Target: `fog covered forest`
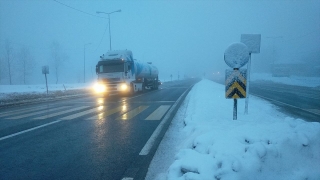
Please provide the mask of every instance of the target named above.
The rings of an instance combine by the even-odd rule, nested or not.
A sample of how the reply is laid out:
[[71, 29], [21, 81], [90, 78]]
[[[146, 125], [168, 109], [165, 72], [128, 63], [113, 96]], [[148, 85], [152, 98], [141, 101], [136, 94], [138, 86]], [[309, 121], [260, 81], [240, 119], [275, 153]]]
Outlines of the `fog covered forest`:
[[53, 84], [66, 83], [90, 83], [96, 79], [95, 66], [101, 55], [109, 50], [108, 17], [101, 15], [97, 15], [96, 11], [101, 10], [109, 12], [121, 9], [120, 13], [111, 14], [111, 22], [112, 46], [114, 50], [128, 49], [132, 50], [134, 58], [145, 63], [151, 61], [158, 67], [160, 79], [164, 81], [169, 80], [172, 74], [173, 80], [195, 76], [210, 78], [217, 75], [224, 76], [225, 69], [229, 68], [225, 63], [223, 57], [224, 50], [232, 43], [240, 40], [241, 34], [261, 34], [261, 53], [252, 55], [252, 72], [263, 72], [274, 73], [279, 76], [320, 76], [320, 1], [220, 1], [176, 1], [172, 3], [168, 1], [139, 1], [135, 2], [127, 1], [66, 1], [62, 0], [42, 1], [27, 1], [15, 0], [11, 1], [0, 1], [0, 85], [17, 84], [43, 84], [45, 80], [42, 70], [42, 66], [49, 66], [48, 82]]

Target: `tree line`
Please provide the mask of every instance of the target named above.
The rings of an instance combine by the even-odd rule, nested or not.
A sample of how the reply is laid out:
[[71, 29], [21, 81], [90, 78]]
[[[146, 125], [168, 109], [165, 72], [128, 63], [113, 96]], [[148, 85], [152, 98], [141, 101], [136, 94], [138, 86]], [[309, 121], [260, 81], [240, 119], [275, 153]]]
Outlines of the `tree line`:
[[[24, 85], [32, 83], [32, 77], [33, 77], [39, 74], [38, 70], [34, 69], [39, 65], [35, 58], [28, 47], [24, 46], [19, 49], [15, 49], [12, 43], [7, 39], [4, 44], [3, 50], [0, 56], [0, 84], [7, 84], [11, 85], [16, 84], [24, 84]], [[63, 50], [61, 46], [58, 42], [55, 41], [50, 44], [50, 66], [53, 71], [51, 72], [54, 76], [56, 85], [59, 81], [59, 78], [61, 74], [61, 68], [63, 67], [64, 63], [68, 58], [68, 56]]]

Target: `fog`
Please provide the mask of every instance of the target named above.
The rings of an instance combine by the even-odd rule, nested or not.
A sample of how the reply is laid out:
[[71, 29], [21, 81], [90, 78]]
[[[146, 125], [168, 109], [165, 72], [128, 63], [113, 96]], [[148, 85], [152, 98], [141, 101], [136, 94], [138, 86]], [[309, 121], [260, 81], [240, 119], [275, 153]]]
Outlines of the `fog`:
[[[84, 51], [85, 53], [85, 79], [87, 83], [96, 80], [95, 68], [100, 56], [109, 50], [108, 14], [96, 14], [96, 11], [111, 12], [121, 9], [121, 12], [116, 12], [110, 15], [111, 27], [112, 50], [120, 50], [127, 49], [132, 51], [134, 58], [141, 62], [151, 62], [158, 67], [160, 80], [170, 80], [170, 74], [175, 79], [193, 76], [206, 77], [210, 78], [218, 72], [222, 74], [228, 67], [224, 61], [224, 52], [231, 43], [240, 41], [241, 34], [261, 34], [261, 45], [260, 54], [252, 54], [252, 72], [271, 72], [271, 64], [302, 64], [307, 65], [304, 71], [309, 71], [309, 66], [314, 71], [313, 75], [319, 75], [320, 65], [320, 0], [294, 1], [255, 1], [177, 1], [98, 1], [34, 0], [30, 1], [16, 0], [0, 0], [0, 84], [9, 84], [9, 70], [7, 61], [8, 55], [7, 50], [10, 46], [12, 65], [11, 71], [12, 77], [12, 84], [24, 84], [21, 74], [21, 57], [28, 57], [26, 61], [31, 61], [26, 78], [26, 84], [40, 84], [45, 82], [41, 67], [48, 64], [50, 71], [48, 78], [49, 83], [76, 83], [84, 81]], [[52, 53], [54, 45], [61, 60], [58, 71], [59, 77], [58, 82], [56, 79]]]

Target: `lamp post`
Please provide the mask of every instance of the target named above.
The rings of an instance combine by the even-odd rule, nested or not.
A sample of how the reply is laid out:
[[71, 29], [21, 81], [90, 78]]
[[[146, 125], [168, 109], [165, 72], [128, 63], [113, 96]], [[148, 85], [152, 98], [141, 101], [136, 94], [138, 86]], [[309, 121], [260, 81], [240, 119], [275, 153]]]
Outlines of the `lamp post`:
[[85, 82], [85, 53], [86, 47], [87, 45], [91, 45], [91, 43], [86, 43], [88, 44], [84, 44], [84, 70], [83, 68], [84, 72], [83, 75], [84, 73], [83, 77], [84, 75], [83, 81], [84, 79], [84, 84]]
[[110, 50], [112, 50], [111, 43], [111, 35], [110, 20], [110, 14], [117, 12], [121, 12], [121, 9], [119, 9], [119, 10], [107, 13], [105, 12], [98, 11], [96, 12], [97, 14], [101, 13], [106, 14], [108, 15], [109, 23], [109, 38], [110, 42], [109, 40], [110, 44]]

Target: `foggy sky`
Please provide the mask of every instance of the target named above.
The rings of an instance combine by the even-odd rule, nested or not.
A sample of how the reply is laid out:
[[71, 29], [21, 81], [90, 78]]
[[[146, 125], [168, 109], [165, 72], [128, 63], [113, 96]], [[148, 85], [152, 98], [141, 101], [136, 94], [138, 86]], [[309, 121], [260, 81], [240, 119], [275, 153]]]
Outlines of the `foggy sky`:
[[[262, 34], [260, 54], [252, 54], [252, 71], [265, 71], [269, 69], [275, 55], [276, 62], [292, 62], [311, 61], [310, 59], [320, 59], [320, 0], [310, 1], [263, 1], [259, 0], [245, 1], [168, 1], [85, 1], [57, 0], [69, 6], [67, 7], [52, 0], [33, 0], [29, 1], [17, 0], [0, 0], [0, 58], [4, 59], [4, 45], [6, 40], [10, 41], [15, 52], [19, 51], [22, 47], [27, 47], [37, 63], [31, 84], [44, 83], [44, 78], [40, 71], [43, 65], [50, 65], [49, 83], [55, 83], [52, 65], [50, 64], [51, 56], [50, 45], [54, 42], [58, 42], [68, 58], [64, 64], [59, 83], [83, 82], [84, 44], [93, 43], [86, 46], [86, 79], [92, 81], [96, 78], [94, 68], [100, 56], [109, 50], [109, 36], [107, 15], [94, 13], [98, 11], [111, 12], [119, 9], [123, 12], [111, 14], [112, 50], [118, 50], [127, 49], [132, 50], [134, 58], [142, 62], [151, 62], [158, 67], [160, 79], [169, 80], [171, 73], [176, 80], [179, 72], [181, 78], [185, 75], [195, 76], [204, 74], [208, 77], [215, 72], [224, 72], [228, 67], [225, 63], [223, 57], [224, 51], [231, 43], [240, 41], [241, 34]], [[19, 84], [16, 79], [13, 84]], [[79, 12], [73, 7], [84, 12]], [[280, 36], [283, 38], [273, 39]]]

